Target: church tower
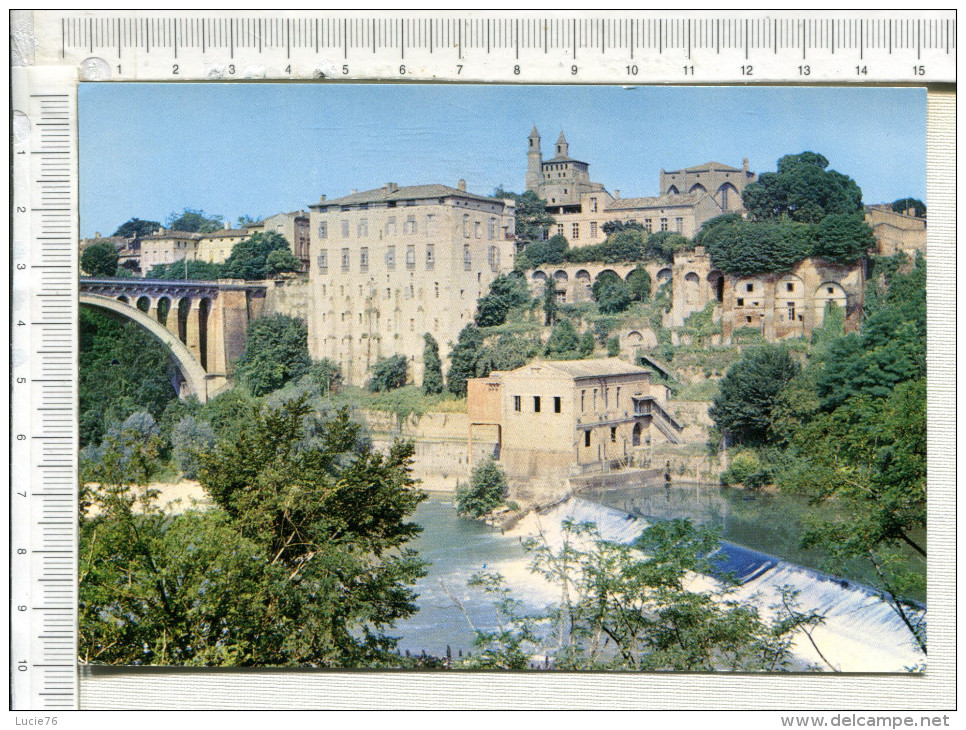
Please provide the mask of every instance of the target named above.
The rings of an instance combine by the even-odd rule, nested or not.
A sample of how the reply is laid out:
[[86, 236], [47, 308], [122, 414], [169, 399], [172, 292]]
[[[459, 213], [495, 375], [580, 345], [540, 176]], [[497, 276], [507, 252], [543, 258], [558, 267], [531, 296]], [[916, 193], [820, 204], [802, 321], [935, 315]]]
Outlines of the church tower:
[[534, 125], [529, 137], [528, 154], [528, 162], [525, 183], [526, 190], [530, 190], [537, 191], [543, 179], [542, 166], [541, 139], [539, 133]]
[[556, 157], [560, 158], [563, 157], [569, 157], [569, 146], [562, 130], [556, 143]]

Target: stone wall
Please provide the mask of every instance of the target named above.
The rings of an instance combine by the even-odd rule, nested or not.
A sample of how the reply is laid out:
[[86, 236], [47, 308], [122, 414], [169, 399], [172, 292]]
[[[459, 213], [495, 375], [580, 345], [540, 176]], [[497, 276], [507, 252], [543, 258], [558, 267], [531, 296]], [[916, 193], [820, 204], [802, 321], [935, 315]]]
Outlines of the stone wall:
[[266, 288], [265, 300], [262, 306], [261, 316], [271, 316], [278, 314], [298, 318], [307, 322], [309, 306], [309, 288], [308, 281], [304, 278], [282, 278], [273, 280], [265, 280]]

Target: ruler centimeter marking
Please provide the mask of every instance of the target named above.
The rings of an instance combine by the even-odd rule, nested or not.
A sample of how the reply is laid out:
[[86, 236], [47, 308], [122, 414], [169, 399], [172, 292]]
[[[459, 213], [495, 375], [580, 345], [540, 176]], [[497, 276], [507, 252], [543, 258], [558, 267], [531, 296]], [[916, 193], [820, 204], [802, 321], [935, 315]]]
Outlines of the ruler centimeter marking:
[[38, 22], [60, 41], [48, 60], [76, 64], [91, 58], [102, 59], [111, 73], [96, 80], [268, 78], [390, 79], [624, 83], [765, 82], [955, 82], [956, 20], [955, 11], [910, 12], [900, 17], [883, 11], [770, 13], [664, 13], [657, 11], [525, 17], [478, 11], [447, 18], [431, 11], [389, 12], [367, 17], [321, 12], [227, 12], [217, 16], [189, 12], [79, 13], [38, 11]]
[[10, 554], [11, 566], [11, 625], [10, 648], [12, 708], [17, 709], [70, 709], [77, 706], [77, 538], [76, 327], [77, 305], [76, 264], [76, 90], [65, 69], [14, 69], [14, 77], [14, 192], [12, 266], [14, 296], [12, 305]]
[[12, 299], [10, 559], [11, 563], [11, 684], [14, 709], [65, 709], [78, 706], [77, 639], [77, 387], [77, 149], [76, 80], [171, 80], [309, 79], [550, 83], [924, 83], [956, 82], [956, 12], [928, 11], [903, 15], [872, 11], [808, 13], [588, 13], [534, 17], [473, 11], [458, 15], [431, 11], [370, 15], [318, 12], [225, 12], [217, 17], [203, 13], [34, 11], [32, 18], [37, 43], [31, 68], [13, 68], [14, 117]]

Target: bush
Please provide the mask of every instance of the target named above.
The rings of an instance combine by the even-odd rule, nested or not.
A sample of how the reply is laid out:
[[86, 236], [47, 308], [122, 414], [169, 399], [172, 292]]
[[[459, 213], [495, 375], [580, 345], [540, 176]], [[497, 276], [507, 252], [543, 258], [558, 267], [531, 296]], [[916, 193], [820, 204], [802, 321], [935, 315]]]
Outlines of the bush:
[[277, 314], [272, 317], [255, 319], [249, 326], [245, 351], [237, 362], [237, 373], [248, 386], [253, 395], [260, 396], [282, 387], [287, 382], [302, 376], [309, 369], [310, 361], [307, 346], [307, 327], [302, 320]]
[[578, 350], [582, 356], [587, 357], [591, 356], [593, 354], [595, 345], [595, 339], [592, 332], [587, 331], [580, 336], [579, 341]]
[[630, 305], [632, 301], [630, 291], [626, 283], [622, 281], [608, 282], [601, 287], [596, 298], [601, 313], [614, 314], [625, 311]]
[[200, 470], [202, 459], [202, 454], [215, 443], [216, 437], [211, 425], [204, 421], [200, 421], [189, 415], [181, 419], [172, 431], [171, 439], [173, 450], [173, 456], [183, 477], [190, 479], [195, 478]]
[[607, 339], [607, 353], [608, 357], [616, 357], [620, 355], [620, 341], [619, 336], [615, 335]]
[[650, 298], [652, 282], [649, 273], [642, 267], [638, 266], [627, 276], [627, 283], [632, 299], [636, 301], [646, 301]]
[[367, 385], [367, 389], [373, 392], [380, 392], [392, 390], [399, 388], [406, 384], [408, 368], [408, 363], [404, 355], [399, 354], [386, 358], [379, 359], [372, 367], [372, 376]]
[[722, 484], [726, 486], [737, 484], [745, 485], [748, 479], [761, 470], [761, 463], [756, 453], [751, 450], [743, 449], [733, 454], [729, 468], [721, 474], [720, 479]]
[[479, 518], [490, 512], [503, 502], [508, 493], [508, 486], [505, 475], [502, 469], [489, 458], [473, 468], [469, 484], [457, 486], [456, 493], [457, 512], [461, 515]]
[[496, 277], [490, 285], [490, 290], [487, 295], [477, 300], [477, 313], [475, 319], [476, 325], [480, 327], [500, 325], [505, 322], [509, 311], [513, 308], [529, 305], [531, 301], [529, 290], [523, 278], [518, 274], [511, 273]]
[[573, 353], [579, 350], [580, 344], [580, 340], [574, 327], [570, 320], [566, 319], [562, 319], [554, 326], [552, 330], [544, 351], [547, 356], [560, 356], [566, 353]]

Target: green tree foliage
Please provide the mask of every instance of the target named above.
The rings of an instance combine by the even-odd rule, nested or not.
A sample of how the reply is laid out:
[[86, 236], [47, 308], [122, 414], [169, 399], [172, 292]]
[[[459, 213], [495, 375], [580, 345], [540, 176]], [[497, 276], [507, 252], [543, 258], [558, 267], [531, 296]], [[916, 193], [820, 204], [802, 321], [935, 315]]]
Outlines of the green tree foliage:
[[544, 290], [542, 300], [544, 315], [544, 326], [552, 326], [556, 318], [558, 308], [557, 299], [557, 289], [556, 280], [552, 277], [548, 277], [544, 283]]
[[897, 273], [892, 279], [887, 292], [876, 309], [865, 318], [861, 333], [847, 335], [831, 343], [824, 360], [824, 367], [817, 378], [817, 390], [823, 409], [831, 410], [841, 405], [850, 397], [863, 394], [878, 398], [887, 397], [898, 383], [922, 377], [926, 375], [926, 263], [920, 259], [909, 274]]
[[477, 377], [477, 366], [483, 352], [484, 338], [477, 326], [469, 324], [460, 331], [457, 342], [450, 350], [450, 366], [446, 380], [447, 389], [452, 393], [460, 397], [466, 397], [467, 391], [466, 381], [471, 378]]
[[531, 300], [530, 294], [525, 281], [521, 275], [514, 273], [498, 275], [491, 283], [489, 293], [485, 296], [477, 300], [477, 311], [475, 319], [477, 326], [482, 327], [501, 325], [506, 321], [508, 312], [512, 309], [530, 304]]
[[120, 225], [112, 236], [130, 238], [140, 238], [154, 233], [161, 228], [160, 222], [143, 220], [135, 217]]
[[211, 281], [222, 278], [222, 265], [217, 263], [195, 260], [186, 261], [182, 260], [167, 264], [156, 264], [152, 266], [147, 278], [167, 280], [202, 280]]
[[924, 589], [925, 570], [911, 570], [899, 559], [900, 550], [911, 551], [925, 562], [927, 550], [920, 536], [926, 534], [926, 399], [925, 377], [898, 384], [887, 398], [879, 399], [863, 394], [850, 398], [832, 412], [822, 414], [796, 432], [792, 442], [797, 458], [781, 486], [808, 496], [813, 503], [835, 503], [842, 518], [834, 520], [809, 519], [802, 546], [819, 548], [827, 555], [829, 568], [835, 570], [851, 559], [869, 560], [895, 609], [926, 654], [925, 619], [908, 603], [907, 595]]
[[772, 416], [783, 388], [801, 369], [784, 346], [766, 345], [744, 354], [741, 359], [730, 367], [721, 382], [719, 394], [715, 398], [709, 413], [720, 431], [730, 436], [733, 442], [753, 446], [764, 445], [774, 441], [776, 435], [771, 431]]
[[326, 358], [322, 358], [321, 360], [313, 361], [307, 372], [307, 376], [316, 387], [321, 394], [328, 396], [328, 395], [338, 393], [343, 383], [343, 377], [340, 365], [332, 359]]
[[[272, 276], [280, 270], [295, 271], [302, 265], [291, 253], [288, 241], [280, 234], [275, 232], [255, 233], [249, 238], [234, 245], [232, 252], [222, 266], [222, 275], [227, 278], [255, 280]], [[282, 253], [272, 259], [271, 267], [268, 260], [274, 252], [286, 252], [288, 256]], [[272, 269], [280, 265], [282, 269]]]
[[429, 333], [424, 333], [423, 378], [422, 387], [425, 394], [437, 394], [442, 393], [444, 388], [442, 368], [438, 344], [434, 337]]
[[198, 420], [189, 415], [182, 418], [171, 431], [172, 454], [183, 477], [190, 479], [196, 478], [200, 467], [203, 453], [214, 445], [216, 439], [214, 431], [207, 422]]
[[529, 362], [541, 352], [543, 348], [541, 343], [536, 340], [509, 333], [503, 333], [495, 341], [483, 347], [476, 365], [476, 377], [484, 377], [495, 371], [508, 371], [521, 367]]
[[637, 301], [648, 301], [650, 297], [652, 283], [651, 278], [647, 270], [639, 266], [630, 272], [626, 280], [632, 300]]
[[415, 489], [410, 474], [412, 445], [396, 444], [387, 456], [371, 453], [345, 412], [329, 422], [315, 422], [303, 398], [263, 410], [206, 456], [200, 479], [218, 506], [213, 510], [163, 516], [153, 504], [153, 493], [140, 487], [119, 469], [121, 448], [115, 448], [104, 461], [92, 499], [100, 512], [82, 521], [80, 579], [80, 655], [88, 662], [144, 665], [372, 667], [399, 665], [394, 638], [386, 634], [396, 621], [415, 613], [413, 585], [424, 568], [407, 544], [421, 529], [405, 520], [425, 496]]
[[812, 152], [803, 152], [796, 155], [788, 155], [778, 159], [777, 172], [762, 173], [757, 181], [748, 185], [742, 193], [743, 205], [756, 220], [775, 220], [787, 216], [795, 221], [805, 223], [817, 223], [827, 216], [834, 214], [856, 214], [862, 212], [862, 193], [856, 182], [849, 177], [833, 170], [827, 170], [829, 162], [823, 155]]
[[546, 264], [563, 264], [570, 251], [568, 241], [563, 235], [557, 234], [545, 241], [539, 240], [532, 241], [527, 244], [525, 249], [517, 258], [516, 268], [520, 270]]
[[512, 199], [516, 202], [515, 213], [515, 235], [518, 240], [532, 242], [540, 241], [543, 237], [543, 232], [554, 223], [554, 218], [546, 212], [546, 202], [534, 192], [530, 191], [520, 194], [505, 191], [501, 188], [497, 188], [491, 197], [499, 199]]
[[621, 351], [620, 344], [620, 339], [618, 335], [615, 335], [607, 339], [606, 343], [607, 353], [608, 357], [618, 357]]
[[222, 216], [209, 216], [202, 210], [195, 210], [186, 208], [180, 213], [171, 213], [166, 222], [166, 227], [170, 230], [203, 233], [210, 233], [224, 229], [224, 220]]
[[896, 212], [905, 213], [912, 208], [916, 217], [925, 218], [927, 214], [927, 207], [921, 200], [914, 198], [902, 198], [891, 203], [891, 209]]
[[240, 430], [249, 422], [256, 417], [259, 409], [258, 401], [254, 398], [243, 388], [235, 387], [210, 399], [199, 408], [196, 415], [199, 420], [203, 420], [211, 425], [219, 439], [229, 438]]
[[169, 378], [170, 359], [162, 344], [133, 322], [116, 320], [106, 314], [81, 306], [79, 317], [79, 430], [81, 446], [99, 443], [111, 428], [119, 424], [132, 413], [145, 409], [157, 419], [177, 396]]
[[483, 517], [497, 507], [502, 504], [508, 494], [508, 484], [503, 470], [489, 458], [473, 467], [469, 484], [459, 484], [456, 491], [456, 502], [458, 514], [478, 518]]
[[578, 351], [582, 357], [588, 357], [594, 354], [595, 340], [593, 333], [587, 330], [586, 332], [582, 333], [579, 339]]
[[288, 273], [300, 271], [302, 265], [300, 260], [294, 256], [288, 248], [270, 251], [266, 257], [265, 261], [264, 276], [269, 277], [274, 276], [280, 273]]
[[626, 230], [635, 230], [643, 232], [644, 228], [642, 224], [635, 220], [624, 221], [618, 220], [613, 220], [603, 223], [601, 228], [606, 237], [615, 233]]
[[614, 272], [609, 270], [601, 271], [596, 277], [591, 287], [591, 292], [595, 299], [599, 297], [605, 286], [614, 285], [618, 284], [622, 281], [619, 275]]
[[236, 227], [239, 229], [246, 229], [260, 222], [261, 219], [246, 214], [240, 216], [237, 218]]
[[704, 224], [695, 240], [696, 244], [706, 246], [713, 266], [729, 273], [744, 276], [787, 271], [800, 261], [813, 253], [816, 231], [815, 226], [784, 221], [778, 223], [745, 221], [734, 213], [711, 220]]
[[[716, 567], [712, 556], [719, 543], [715, 533], [697, 529], [684, 519], [654, 524], [632, 545], [604, 541], [593, 523], [564, 522], [563, 544], [558, 547], [533, 539], [524, 544], [534, 557], [530, 570], [559, 588], [562, 601], [544, 614], [525, 615], [522, 602], [514, 599], [499, 574], [476, 575], [471, 584], [479, 585], [498, 598], [499, 631], [477, 632], [478, 654], [465, 660], [461, 666], [525, 668], [533, 655], [553, 655], [555, 668], [565, 670], [698, 671], [773, 671], [793, 669], [791, 647], [797, 631], [809, 632], [823, 621], [820, 616], [798, 612], [793, 591], [784, 591], [772, 618], [765, 619], [751, 602], [738, 599], [727, 580], [716, 581], [704, 590], [688, 585], [694, 573], [711, 573]], [[540, 625], [554, 627], [549, 637], [539, 638], [535, 628]]]
[[396, 389], [405, 385], [408, 377], [408, 362], [404, 355], [399, 354], [384, 358], [380, 358], [372, 367], [371, 371], [372, 375], [367, 384], [367, 389], [373, 392], [382, 392]]
[[872, 229], [867, 225], [861, 215], [841, 214], [833, 214], [825, 217], [816, 229], [813, 255], [839, 263], [851, 263], [863, 257], [869, 249], [875, 246], [876, 242]]
[[573, 324], [569, 319], [560, 319], [552, 329], [544, 350], [545, 355], [558, 359], [579, 358], [580, 339]]
[[278, 314], [271, 317], [265, 317], [254, 320], [249, 326], [245, 351], [236, 363], [236, 374], [249, 388], [254, 395], [259, 396], [277, 389], [289, 381], [301, 377], [308, 369], [310, 362], [307, 346], [307, 328], [303, 320]]
[[94, 277], [115, 277], [118, 267], [119, 256], [116, 246], [109, 242], [93, 243], [85, 249], [80, 258], [80, 264], [83, 271], [88, 275]]
[[616, 314], [624, 311], [631, 305], [632, 299], [629, 286], [623, 281], [620, 280], [607, 283], [600, 287], [596, 297], [597, 304], [601, 312], [607, 314]]

